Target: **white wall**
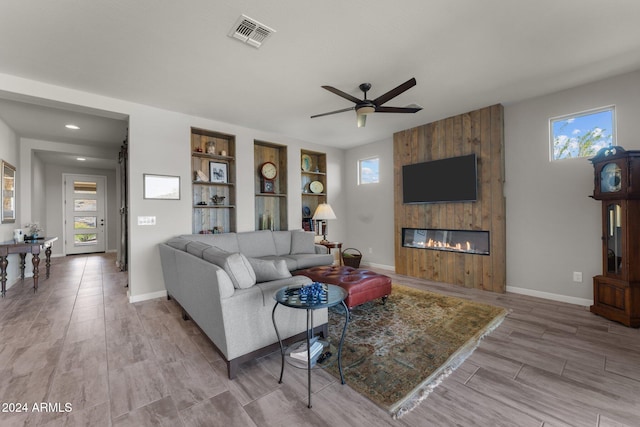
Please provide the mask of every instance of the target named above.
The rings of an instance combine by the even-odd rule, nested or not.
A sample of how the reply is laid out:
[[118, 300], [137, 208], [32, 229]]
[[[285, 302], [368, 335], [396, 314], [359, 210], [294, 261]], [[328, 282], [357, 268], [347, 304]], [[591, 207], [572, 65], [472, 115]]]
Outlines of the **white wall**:
[[[363, 257], [361, 263], [391, 269], [395, 265], [394, 246], [394, 223], [393, 194], [394, 182], [393, 173], [394, 169], [393, 160], [393, 138], [384, 140], [347, 150], [345, 157], [345, 188], [347, 195], [347, 238], [342, 249], [353, 247], [362, 252]], [[358, 171], [357, 166], [359, 160], [376, 156], [380, 158], [379, 168], [379, 183], [375, 184], [358, 185], [357, 180]]]
[[[8, 75], [0, 74], [0, 90], [119, 113], [129, 117], [129, 208], [129, 283], [131, 301], [162, 295], [164, 287], [157, 244], [176, 235], [191, 233], [191, 207], [190, 128], [195, 127], [236, 135], [237, 148], [237, 231], [254, 230], [254, 176], [253, 143], [255, 139], [273, 142], [288, 146], [289, 176], [289, 228], [300, 228], [302, 213], [300, 182], [300, 148], [327, 152], [328, 186], [329, 200], [339, 218], [346, 218], [342, 177], [344, 158], [343, 150], [324, 146], [287, 137], [169, 111]], [[180, 201], [156, 200], [144, 200], [142, 179], [143, 173], [157, 173], [181, 176], [181, 197]], [[331, 225], [331, 239], [343, 240], [346, 234], [346, 224], [337, 219]], [[156, 216], [157, 226], [137, 226], [137, 216]], [[31, 212], [30, 200], [23, 209]]]
[[[593, 298], [591, 277], [601, 273], [601, 203], [588, 197], [593, 191], [593, 167], [587, 159], [573, 159], [549, 162], [549, 118], [609, 105], [616, 105], [617, 143], [626, 149], [640, 149], [640, 71], [632, 73], [521, 102], [505, 107], [505, 151], [506, 177], [505, 190], [507, 214], [507, 285], [521, 291], [530, 291], [568, 296], [570, 301], [588, 303]], [[583, 283], [572, 282], [572, 274], [575, 270], [583, 273]]]
[[21, 224], [24, 228], [25, 223], [32, 223], [36, 222], [40, 224], [40, 227], [44, 229], [45, 235], [47, 230], [45, 227], [47, 207], [46, 206], [46, 198], [47, 192], [46, 188], [45, 165], [39, 158], [32, 153], [31, 174], [31, 183], [30, 188], [32, 189], [31, 196], [31, 213], [30, 217], [23, 216], [24, 220]]
[[[18, 151], [18, 138], [14, 131], [8, 127], [5, 122], [0, 119], [0, 159], [5, 161], [17, 168], [19, 163]], [[13, 239], [13, 230], [16, 228], [21, 228], [21, 213], [19, 209], [16, 210], [16, 223], [0, 224], [0, 241], [8, 241]], [[9, 255], [7, 259], [9, 263], [7, 267], [7, 287], [13, 285], [19, 276], [19, 259], [18, 255]], [[16, 175], [16, 193], [17, 195], [21, 184], [17, 170]]]

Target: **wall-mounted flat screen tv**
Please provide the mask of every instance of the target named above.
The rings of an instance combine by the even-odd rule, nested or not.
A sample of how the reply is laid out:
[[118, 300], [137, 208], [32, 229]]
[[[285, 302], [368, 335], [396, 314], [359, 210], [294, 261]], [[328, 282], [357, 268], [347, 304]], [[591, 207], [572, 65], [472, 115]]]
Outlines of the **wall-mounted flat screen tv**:
[[461, 202], [477, 201], [477, 159], [475, 154], [463, 156], [448, 158], [403, 166], [403, 203], [407, 204], [416, 203]]

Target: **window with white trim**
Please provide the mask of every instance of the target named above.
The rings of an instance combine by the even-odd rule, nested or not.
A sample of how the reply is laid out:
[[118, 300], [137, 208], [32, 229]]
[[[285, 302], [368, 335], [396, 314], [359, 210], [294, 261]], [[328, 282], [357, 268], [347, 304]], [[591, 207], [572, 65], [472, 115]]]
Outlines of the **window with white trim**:
[[615, 110], [614, 105], [602, 108], [567, 115], [550, 119], [551, 147], [551, 160], [557, 160], [589, 157], [595, 155], [601, 148], [615, 145]]
[[358, 160], [358, 185], [364, 184], [368, 184], [379, 183], [379, 157], [372, 157], [370, 158]]

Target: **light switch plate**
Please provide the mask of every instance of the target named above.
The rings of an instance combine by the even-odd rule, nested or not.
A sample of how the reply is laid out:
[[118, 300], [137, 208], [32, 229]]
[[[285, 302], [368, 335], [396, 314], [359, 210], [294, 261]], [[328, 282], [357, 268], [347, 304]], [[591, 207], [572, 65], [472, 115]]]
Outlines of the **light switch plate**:
[[154, 216], [138, 216], [138, 225], [156, 225], [156, 217]]

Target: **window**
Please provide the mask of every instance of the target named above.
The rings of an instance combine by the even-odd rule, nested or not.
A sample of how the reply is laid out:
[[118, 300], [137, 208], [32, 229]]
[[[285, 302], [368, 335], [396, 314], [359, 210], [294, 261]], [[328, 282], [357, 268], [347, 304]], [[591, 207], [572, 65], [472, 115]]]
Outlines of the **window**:
[[614, 145], [615, 141], [614, 106], [603, 108], [550, 119], [551, 141], [551, 160], [557, 160], [588, 157], [595, 155], [601, 148]]
[[374, 157], [372, 158], [358, 160], [358, 185], [365, 184], [379, 183], [379, 157]]
[[97, 194], [97, 183], [95, 182], [88, 182], [74, 181], [74, 193], [77, 194]]

